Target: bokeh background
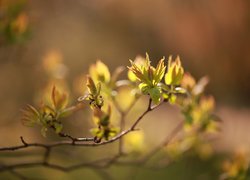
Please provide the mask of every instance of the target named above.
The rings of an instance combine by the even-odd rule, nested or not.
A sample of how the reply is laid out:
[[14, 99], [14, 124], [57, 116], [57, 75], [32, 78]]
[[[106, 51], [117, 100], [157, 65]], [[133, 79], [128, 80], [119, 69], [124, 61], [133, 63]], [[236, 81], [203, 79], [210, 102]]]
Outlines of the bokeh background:
[[[246, 0], [220, 0], [216, 1], [184, 0], [152, 0], [76, 0], [72, 1], [64, 0], [25, 1], [21, 9], [22, 17], [19, 24], [22, 28], [14, 32], [28, 31], [23, 38], [16, 38], [4, 31], [0, 35], [0, 130], [1, 134], [0, 141], [1, 146], [20, 144], [19, 136], [23, 136], [30, 141], [48, 141], [43, 139], [37, 129], [33, 129], [22, 126], [20, 122], [20, 109], [28, 103], [38, 102], [42, 91], [48, 87], [52, 77], [59, 82], [65, 79], [67, 86], [73, 93], [72, 102], [76, 101], [77, 97], [83, 94], [81, 90], [83, 74], [87, 73], [89, 65], [100, 59], [110, 67], [112, 72], [119, 65], [125, 66], [129, 65], [128, 59], [133, 59], [138, 55], [149, 53], [153, 64], [163, 56], [180, 55], [186, 71], [190, 72], [198, 79], [206, 74], [210, 79], [207, 93], [214, 95], [217, 103], [216, 111], [223, 121], [220, 133], [214, 142], [217, 152], [233, 152], [239, 148], [250, 149], [250, 135], [249, 131], [250, 123], [250, 93], [250, 3]], [[209, 162], [205, 163], [204, 167], [199, 164], [199, 160], [192, 159], [180, 163], [170, 169], [156, 172], [135, 167], [112, 167], [111, 171], [116, 179], [127, 179], [131, 174], [137, 179], [147, 179], [169, 177], [169, 179], [212, 179], [214, 169], [209, 169]], [[145, 143], [149, 147], [160, 142], [162, 138], [154, 138], [155, 130], [159, 137], [173, 127], [175, 123], [166, 121], [166, 117], [174, 121], [181, 118], [177, 109], [168, 107], [167, 117], [165, 108], [161, 108], [158, 112], [149, 115], [141, 125], [145, 130]], [[44, 169], [36, 169], [32, 171], [25, 170], [34, 177], [38, 174], [45, 179], [55, 174], [62, 179], [88, 178], [97, 179], [104, 177], [102, 173], [86, 169], [80, 170], [67, 174]], [[88, 159], [88, 153], [107, 155], [109, 150], [101, 148], [96, 150], [90, 149], [73, 148], [71, 154], [64, 159], [66, 165]], [[84, 113], [80, 114], [74, 118], [75, 122], [67, 122], [74, 135], [88, 134], [88, 127], [92, 125], [90, 121], [83, 122]], [[0, 153], [1, 162], [25, 161], [27, 152], [17, 154], [9, 153]], [[16, 4], [19, 0], [0, 0], [0, 20], [6, 21], [5, 17], [6, 7], [10, 4]], [[152, 123], [156, 114], [159, 115], [159, 123]], [[67, 154], [67, 148], [54, 155]], [[32, 159], [39, 159], [39, 153], [35, 153]], [[9, 174], [5, 173], [0, 176], [12, 178]], [[200, 171], [199, 175], [194, 176], [193, 171]], [[126, 78], [126, 72], [121, 77]], [[79, 153], [83, 154], [79, 159]], [[144, 108], [139, 106], [139, 110]]]

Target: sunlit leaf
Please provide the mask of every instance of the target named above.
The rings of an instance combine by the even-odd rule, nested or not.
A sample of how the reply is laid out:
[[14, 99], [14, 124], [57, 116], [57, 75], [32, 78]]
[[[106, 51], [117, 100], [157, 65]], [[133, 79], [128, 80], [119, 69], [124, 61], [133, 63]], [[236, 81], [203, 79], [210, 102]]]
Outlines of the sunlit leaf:
[[57, 134], [61, 132], [63, 128], [63, 125], [60, 123], [57, 122], [52, 125], [55, 127], [55, 130]]
[[179, 57], [178, 55], [174, 62], [172, 62], [172, 56], [170, 56], [168, 60], [168, 70], [165, 76], [165, 83], [168, 85], [180, 85], [182, 79], [184, 74], [184, 70], [181, 64], [181, 62]]
[[[139, 69], [143, 69], [142, 68], [146, 61], [146, 59], [141, 56], [137, 56], [134, 61], [134, 63], [135, 63], [138, 68], [139, 66]], [[128, 79], [133, 82], [137, 81], [138, 80], [136, 75], [134, 74], [132, 70], [129, 69], [128, 74]], [[132, 62], [132, 60], [129, 61]]]
[[108, 67], [100, 60], [99, 59], [96, 63], [96, 64], [91, 65], [89, 70], [90, 76], [94, 79], [92, 80], [96, 83], [100, 81], [101, 82], [105, 83], [109, 83], [110, 81], [110, 73]]
[[177, 97], [176, 95], [172, 94], [171, 94], [169, 98], [170, 105], [171, 104], [175, 104]]
[[95, 84], [93, 80], [90, 76], [87, 76], [87, 80], [86, 85], [90, 94], [95, 95], [97, 94], [97, 89]]
[[57, 90], [55, 86], [54, 86], [52, 90], [51, 98], [53, 102], [53, 105], [56, 110], [60, 110], [66, 107], [68, 103], [68, 95], [66, 93], [62, 93]]

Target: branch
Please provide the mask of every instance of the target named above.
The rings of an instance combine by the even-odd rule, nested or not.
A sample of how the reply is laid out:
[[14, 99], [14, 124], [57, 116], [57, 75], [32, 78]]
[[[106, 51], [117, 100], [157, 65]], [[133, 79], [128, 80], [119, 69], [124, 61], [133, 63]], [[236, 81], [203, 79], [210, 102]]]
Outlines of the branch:
[[[123, 131], [125, 128], [125, 119], [127, 115], [138, 100], [139, 98], [140, 97], [135, 97], [135, 98], [126, 110], [122, 110], [122, 109], [117, 102], [116, 99], [113, 99], [113, 101], [115, 105], [117, 108], [118, 112], [119, 112], [121, 117], [120, 120], [120, 131]], [[123, 138], [120, 138], [119, 141], [119, 148], [118, 150], [119, 154], [123, 154]]]
[[[105, 158], [94, 161], [82, 163], [75, 165], [74, 165], [67, 167], [50, 163], [45, 163], [44, 161], [38, 162], [33, 162], [16, 164], [12, 165], [2, 166], [0, 168], [0, 172], [3, 171], [8, 170], [12, 171], [14, 169], [29, 168], [31, 167], [42, 166], [53, 169], [58, 170], [64, 172], [76, 171], [75, 170], [85, 167], [88, 168], [107, 168], [114, 163], [117, 159], [121, 157], [121, 155], [115, 155], [114, 157], [110, 158]], [[102, 164], [103, 163], [105, 164]]]
[[[99, 146], [108, 144], [116, 141], [119, 140], [119, 139], [132, 131], [133, 131], [137, 130], [135, 129], [138, 124], [146, 114], [160, 106], [163, 102], [153, 108], [151, 108], [151, 100], [149, 100], [149, 105], [146, 111], [140, 116], [138, 118], [132, 125], [129, 129], [123, 131], [114, 137], [107, 141], [105, 141], [98, 143], [93, 142], [92, 143], [93, 138], [75, 138], [74, 140], [68, 141], [60, 141], [48, 144], [38, 143], [29, 143], [25, 141], [23, 137], [20, 137], [23, 144], [23, 145], [7, 147], [4, 147], [0, 148], [0, 151], [13, 151], [30, 147], [41, 147], [46, 149], [49, 148], [66, 145], [81, 146], [86, 146], [84, 147], [93, 146]], [[90, 141], [92, 142], [88, 142], [89, 141]]]
[[168, 134], [164, 141], [152, 150], [148, 155], [144, 157], [144, 161], [147, 161], [152, 157], [160, 150], [164, 147], [168, 145], [177, 135], [182, 129], [183, 125], [183, 121], [179, 122], [175, 128], [169, 133], [171, 134]]
[[60, 136], [65, 137], [67, 137], [71, 139], [70, 141], [60, 141], [49, 144], [37, 143], [29, 143], [25, 141], [23, 137], [20, 137], [22, 143], [23, 144], [18, 146], [4, 147], [0, 148], [0, 151], [13, 151], [30, 147], [40, 147], [45, 149], [44, 157], [42, 162], [33, 162], [25, 163], [10, 165], [4, 165], [0, 167], [0, 171], [10, 170], [22, 168], [27, 168], [37, 166], [44, 166], [53, 169], [55, 169], [67, 172], [68, 171], [72, 171], [83, 167], [96, 168], [107, 168], [119, 159], [122, 155], [122, 153], [119, 153], [112, 158], [108, 159], [105, 159], [106, 163], [103, 165], [97, 164], [105, 160], [101, 160], [94, 162], [84, 163], [68, 167], [64, 167], [59, 165], [53, 164], [52, 164], [48, 162], [52, 148], [65, 145], [88, 147], [92, 146], [100, 146], [108, 144], [116, 141], [120, 139], [127, 134], [133, 131], [137, 131], [136, 127], [138, 124], [146, 114], [160, 106], [163, 102], [162, 102], [154, 107], [151, 107], [152, 100], [150, 98], [148, 107], [141, 116], [140, 115], [134, 123], [133, 123], [129, 129], [123, 131], [114, 137], [107, 141], [105, 141], [98, 143], [92, 142], [93, 138], [73, 138], [70, 136], [62, 133]]

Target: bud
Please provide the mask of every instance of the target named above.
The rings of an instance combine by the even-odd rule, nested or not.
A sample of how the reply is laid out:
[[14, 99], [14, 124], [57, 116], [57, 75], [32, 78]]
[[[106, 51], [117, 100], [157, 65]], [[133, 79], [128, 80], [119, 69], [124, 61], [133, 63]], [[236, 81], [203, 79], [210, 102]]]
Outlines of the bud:
[[178, 55], [174, 62], [172, 62], [172, 56], [170, 56], [168, 62], [168, 71], [165, 76], [165, 83], [168, 85], [180, 85], [182, 79], [184, 74], [184, 70], [181, 64], [181, 62], [179, 57]]

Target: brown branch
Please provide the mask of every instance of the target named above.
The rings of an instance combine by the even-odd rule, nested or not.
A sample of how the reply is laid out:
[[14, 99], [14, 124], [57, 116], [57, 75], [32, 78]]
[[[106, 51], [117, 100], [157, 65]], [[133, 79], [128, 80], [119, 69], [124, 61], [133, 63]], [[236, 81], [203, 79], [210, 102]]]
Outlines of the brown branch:
[[[123, 131], [125, 127], [125, 115], [123, 113], [119, 113], [121, 114], [120, 125], [120, 130]], [[123, 154], [123, 138], [120, 138], [119, 141], [119, 146], [118, 150], [119, 154]]]
[[[121, 133], [107, 141], [105, 141], [98, 143], [90, 142], [92, 143], [86, 143], [85, 139], [82, 140], [78, 139], [78, 141], [60, 141], [48, 144], [38, 143], [29, 143], [25, 142], [25, 144], [17, 146], [6, 147], [0, 148], [0, 151], [13, 151], [30, 147], [37, 147], [46, 148], [44, 149], [50, 148], [67, 145], [80, 146], [86, 147], [95, 146], [99, 146], [108, 144], [114, 142], [118, 140], [125, 135], [132, 131], [134, 131], [137, 129], [131, 129], [130, 127], [130, 129], [122, 131]], [[21, 138], [23, 139], [22, 136]]]
[[71, 139], [70, 141], [60, 141], [49, 144], [37, 143], [29, 143], [25, 141], [23, 137], [20, 137], [22, 144], [23, 145], [7, 147], [0, 148], [0, 151], [13, 151], [30, 147], [40, 147], [45, 149], [44, 157], [42, 162], [35, 162], [25, 163], [10, 165], [3, 165], [0, 167], [0, 171], [10, 170], [22, 168], [27, 168], [37, 166], [43, 166], [54, 169], [60, 170], [65, 172], [70, 171], [84, 167], [95, 168], [107, 168], [118, 160], [122, 155], [122, 153], [119, 153], [112, 158], [108, 159], [109, 160], [105, 159], [106, 163], [102, 165], [93, 162], [89, 163], [84, 163], [68, 167], [64, 167], [59, 165], [53, 164], [52, 164], [48, 162], [52, 148], [59, 146], [67, 145], [78, 146], [88, 147], [91, 146], [99, 146], [108, 144], [116, 141], [121, 139], [122, 137], [131, 132], [137, 130], [136, 127], [143, 117], [148, 113], [154, 109], [160, 106], [160, 104], [156, 106], [153, 109], [151, 106], [152, 101], [150, 98], [148, 107], [144, 113], [140, 116], [137, 119], [131, 126], [129, 129], [123, 131], [114, 137], [107, 141], [99, 142], [101, 143], [96, 143], [91, 140], [94, 138], [72, 138], [71, 136], [64, 134], [59, 135], [63, 137], [67, 137]]
[[[67, 167], [66, 167], [48, 162], [52, 148], [58, 146], [66, 145], [81, 146], [98, 146], [108, 144], [116, 141], [121, 139], [122, 137], [131, 132], [137, 130], [136, 128], [139, 123], [144, 116], [151, 111], [159, 107], [163, 102], [153, 107], [151, 105], [152, 101], [149, 99], [149, 104], [147, 109], [137, 119], [131, 126], [129, 129], [123, 131], [116, 136], [109, 140], [97, 144], [92, 142], [87, 143], [83, 137], [83, 140], [79, 139], [75, 141], [71, 139], [71, 141], [61, 141], [50, 144], [34, 143], [27, 143], [21, 136], [21, 141], [24, 145], [11, 147], [1, 148], [0, 151], [7, 150], [15, 150], [34, 146], [39, 147], [45, 148], [44, 158], [42, 162], [35, 162], [25, 163], [10, 165], [5, 165], [0, 167], [0, 172], [2, 171], [9, 170], [10, 172], [14, 171], [13, 176], [14, 175], [18, 176], [20, 174], [14, 174], [15, 173], [14, 169], [31, 168], [29, 167], [41, 166], [60, 171], [65, 172], [70, 172], [78, 169], [83, 168], [103, 169], [108, 168], [112, 165], [116, 164], [117, 165], [133, 165], [137, 166], [142, 164], [146, 164], [147, 161], [163, 147], [167, 145], [178, 133], [182, 127], [182, 122], [177, 125], [170, 133], [162, 143], [141, 159], [136, 161], [126, 162], [118, 161], [123, 155], [121, 152], [111, 158], [105, 158], [90, 162], [87, 162]], [[167, 163], [162, 166], [152, 167], [147, 168], [153, 169], [157, 169], [168, 166], [171, 163]], [[101, 174], [104, 175], [108, 177], [108, 174]], [[22, 174], [19, 178], [21, 179]], [[100, 171], [103, 172], [105, 173], [105, 171]]]
[[0, 168], [0, 172], [2, 171], [9, 170], [27, 168], [39, 166], [43, 166], [49, 168], [65, 172], [75, 171], [76, 170], [84, 167], [89, 168], [107, 168], [114, 163], [117, 159], [121, 157], [121, 155], [115, 155], [114, 157], [110, 158], [105, 158], [94, 161], [82, 163], [75, 165], [74, 165], [67, 167], [50, 163], [44, 163], [44, 161], [38, 162], [34, 162], [24, 163], [9, 165], [2, 165]]
[[[120, 119], [120, 131], [122, 132], [125, 128], [125, 119], [127, 115], [138, 100], [139, 98], [140, 97], [136, 97], [129, 106], [126, 110], [122, 110], [118, 103], [117, 103], [115, 99], [113, 99], [113, 101], [115, 104], [119, 113], [120, 113], [121, 118]], [[123, 154], [124, 153], [123, 150], [123, 138], [120, 138], [119, 141], [119, 146], [118, 150], [119, 154]]]
[[148, 113], [154, 109], [160, 106], [160, 104], [153, 108], [151, 108], [151, 100], [148, 102], [150, 102], [148, 107], [146, 111], [140, 116], [138, 118], [132, 125], [129, 129], [123, 131], [114, 137], [107, 141], [105, 141], [98, 143], [92, 142], [93, 138], [76, 138], [76, 140], [66, 141], [60, 141], [48, 144], [38, 143], [27, 143], [24, 139], [23, 137], [20, 137], [23, 144], [23, 145], [16, 146], [4, 147], [0, 148], [0, 151], [8, 151], [12, 150], [12, 151], [30, 147], [36, 147], [49, 148], [66, 145], [81, 146], [87, 146], [85, 147], [92, 146], [99, 146], [108, 144], [114, 142], [118, 140], [125, 135], [131, 132], [136, 130], [136, 127], [143, 117]]
[[150, 97], [148, 105], [146, 112], [145, 110], [144, 113], [140, 116], [139, 117], [131, 127], [130, 129], [132, 130], [136, 129], [135, 128], [142, 119], [146, 114], [160, 106], [160, 105], [164, 103], [162, 102], [158, 105], [156, 105], [156, 106], [152, 108], [151, 105], [152, 107], [152, 100]]

